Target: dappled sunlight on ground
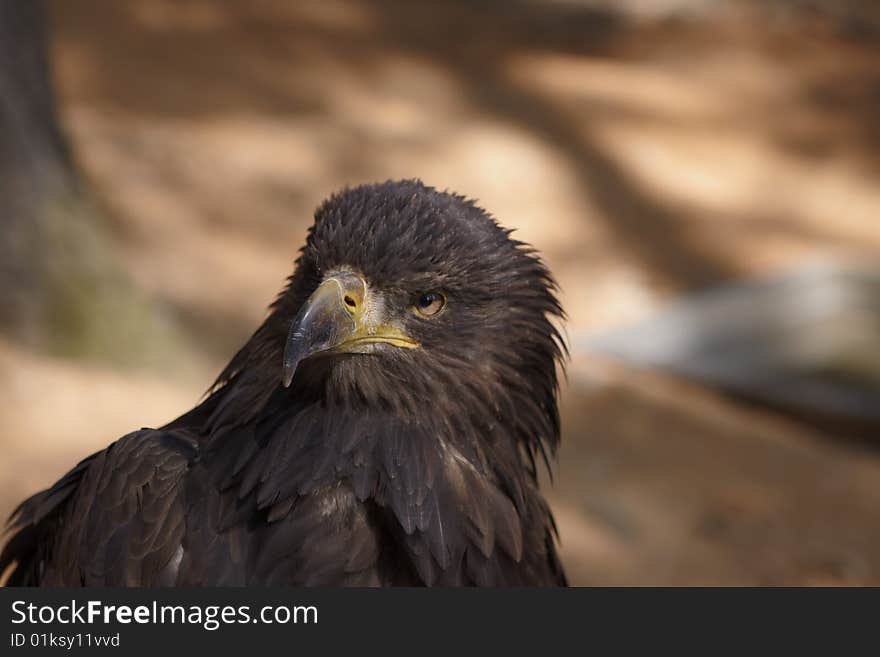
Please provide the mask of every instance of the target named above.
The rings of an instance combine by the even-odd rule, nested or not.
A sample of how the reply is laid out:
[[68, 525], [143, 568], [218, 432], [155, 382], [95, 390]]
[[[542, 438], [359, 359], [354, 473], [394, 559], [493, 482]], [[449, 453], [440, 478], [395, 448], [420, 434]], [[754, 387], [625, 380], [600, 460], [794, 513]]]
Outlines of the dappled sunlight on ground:
[[[880, 51], [875, 40], [847, 40], [823, 24], [773, 25], [745, 11], [728, 22], [628, 21], [589, 3], [251, 2], [82, 0], [50, 3], [54, 62], [64, 119], [78, 162], [110, 220], [120, 258], [137, 285], [192, 336], [192, 361], [173, 374], [123, 372], [43, 358], [0, 343], [0, 366], [15, 374], [0, 381], [2, 433], [9, 454], [0, 473], [0, 509], [49, 482], [77, 459], [133, 428], [158, 425], [191, 406], [258, 323], [288, 274], [317, 204], [336, 188], [363, 182], [411, 176], [472, 197], [541, 251], [559, 281], [573, 339], [640, 319], [682, 293], [741, 278], [779, 271], [821, 254], [870, 259], [880, 248]], [[851, 446], [833, 445], [799, 426], [670, 381], [597, 373], [600, 365], [578, 360], [564, 394], [565, 449], [553, 501], [560, 522], [564, 556], [576, 583], [814, 583], [880, 581], [880, 525], [871, 518], [880, 501], [880, 456]]]

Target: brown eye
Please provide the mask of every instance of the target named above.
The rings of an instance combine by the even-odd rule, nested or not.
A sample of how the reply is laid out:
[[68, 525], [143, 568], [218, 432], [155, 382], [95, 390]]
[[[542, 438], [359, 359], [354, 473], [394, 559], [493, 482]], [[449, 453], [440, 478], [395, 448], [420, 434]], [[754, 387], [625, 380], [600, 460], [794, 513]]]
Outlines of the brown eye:
[[415, 310], [421, 315], [425, 317], [432, 317], [437, 315], [446, 306], [446, 298], [441, 292], [426, 292], [418, 296], [414, 305]]

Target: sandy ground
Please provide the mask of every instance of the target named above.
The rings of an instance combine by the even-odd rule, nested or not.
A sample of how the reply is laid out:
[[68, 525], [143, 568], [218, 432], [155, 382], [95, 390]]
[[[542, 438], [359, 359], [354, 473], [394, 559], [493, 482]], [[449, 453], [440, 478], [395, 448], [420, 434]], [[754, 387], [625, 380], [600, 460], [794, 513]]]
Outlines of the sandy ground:
[[[49, 483], [78, 458], [139, 426], [156, 426], [191, 407], [235, 348], [257, 325], [288, 272], [316, 204], [335, 188], [366, 181], [410, 176], [472, 196], [541, 251], [560, 282], [572, 340], [644, 318], [674, 296], [725, 281], [782, 270], [811, 257], [872, 258], [880, 251], [880, 49], [876, 41], [845, 39], [820, 23], [766, 23], [738, 14], [721, 23], [626, 21], [576, 3], [523, 3], [503, 12], [490, 4], [400, 2], [200, 2], [82, 0], [52, 3], [53, 57], [64, 118], [79, 164], [108, 217], [120, 260], [160, 312], [187, 330], [189, 354], [176, 372], [128, 371], [101, 365], [59, 361], [0, 342], [0, 431], [7, 457], [0, 465], [0, 514], [24, 495]], [[625, 584], [880, 583], [880, 456], [863, 447], [835, 442], [800, 425], [678, 383], [575, 355], [563, 396], [565, 444], [551, 498], [560, 522], [564, 558], [575, 583]]]

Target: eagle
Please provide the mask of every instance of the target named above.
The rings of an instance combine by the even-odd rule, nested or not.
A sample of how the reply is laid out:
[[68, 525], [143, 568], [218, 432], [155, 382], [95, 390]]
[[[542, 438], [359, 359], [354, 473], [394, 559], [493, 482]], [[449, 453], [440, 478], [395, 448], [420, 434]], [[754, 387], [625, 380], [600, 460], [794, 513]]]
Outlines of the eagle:
[[9, 518], [9, 538], [0, 557], [0, 573], [9, 569], [8, 586], [559, 586], [567, 583], [557, 551], [558, 532], [538, 482], [542, 462], [549, 470], [559, 442], [558, 381], [567, 352], [558, 327], [564, 316], [552, 276], [534, 249], [515, 238], [472, 200], [409, 179], [345, 188], [318, 207], [291, 274], [264, 321], [223, 370], [199, 405], [163, 427], [136, 430], [80, 462], [54, 485], [22, 502]]

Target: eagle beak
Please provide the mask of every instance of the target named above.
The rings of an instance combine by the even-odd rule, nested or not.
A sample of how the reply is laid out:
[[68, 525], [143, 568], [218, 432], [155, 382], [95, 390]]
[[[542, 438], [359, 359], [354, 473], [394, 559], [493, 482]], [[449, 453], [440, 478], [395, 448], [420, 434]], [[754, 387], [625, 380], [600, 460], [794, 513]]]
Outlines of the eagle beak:
[[398, 329], [386, 323], [380, 317], [382, 304], [371, 298], [365, 281], [358, 275], [346, 271], [329, 275], [325, 279], [302, 306], [291, 325], [285, 346], [283, 361], [282, 384], [288, 388], [300, 362], [314, 355], [327, 352], [346, 353], [368, 353], [372, 344], [385, 343], [400, 347], [411, 348], [419, 347], [418, 343]]

